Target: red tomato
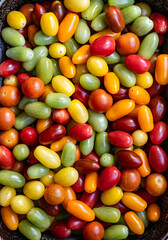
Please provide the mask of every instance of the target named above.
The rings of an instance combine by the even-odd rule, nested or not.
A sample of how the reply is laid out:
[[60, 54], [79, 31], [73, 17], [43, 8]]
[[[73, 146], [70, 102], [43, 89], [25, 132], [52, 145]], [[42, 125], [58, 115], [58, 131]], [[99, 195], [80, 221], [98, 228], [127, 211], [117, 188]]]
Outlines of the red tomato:
[[37, 203], [39, 207], [45, 211], [48, 215], [53, 216], [57, 216], [59, 214], [60, 210], [60, 209], [59, 205], [52, 205], [46, 202], [44, 198], [42, 198], [38, 200]]
[[138, 129], [139, 128], [139, 124], [138, 123], [137, 118], [133, 117], [125, 116], [127, 117], [124, 117], [113, 122], [112, 125], [112, 129], [115, 130], [119, 130], [127, 132], [132, 132]]
[[87, 222], [76, 217], [72, 216], [68, 219], [68, 220], [67, 224], [69, 229], [74, 230], [79, 230], [83, 228], [86, 224]]
[[137, 191], [136, 192], [137, 196], [138, 195], [146, 201], [147, 203], [148, 204], [156, 202], [158, 198], [157, 196], [153, 196], [148, 193], [145, 188], [142, 188]]
[[43, 94], [44, 90], [44, 85], [43, 81], [39, 78], [35, 77], [31, 77], [29, 78], [22, 83], [22, 91], [25, 96], [29, 98], [34, 99], [38, 98]]
[[37, 2], [34, 7], [33, 16], [33, 20], [34, 24], [37, 24], [35, 25], [40, 26], [40, 21], [41, 17], [45, 12], [46, 14], [46, 9], [44, 8], [45, 7], [39, 4]]
[[115, 156], [115, 160], [116, 160], [118, 165], [124, 168], [129, 169], [139, 168], [142, 164], [142, 160], [141, 159], [135, 152], [128, 150], [122, 150], [118, 152], [117, 152]]
[[116, 46], [114, 38], [110, 36], [103, 36], [101, 37], [100, 37], [93, 41], [93, 42], [90, 47], [90, 51], [92, 55], [98, 56], [101, 57], [105, 57], [111, 55], [115, 50], [115, 44]]
[[51, 8], [52, 1], [46, 1], [41, 4], [44, 8], [45, 8], [47, 12], [50, 12], [50, 8]]
[[163, 174], [157, 173], [153, 173], [149, 175], [146, 179], [145, 183], [145, 187], [148, 193], [152, 195], [153, 196], [160, 196], [166, 192], [167, 188], [167, 181]]
[[166, 34], [168, 30], [168, 20], [163, 14], [159, 13], [152, 13], [150, 17], [151, 21], [152, 20], [154, 24], [153, 30], [158, 33], [161, 34]]
[[27, 73], [19, 73], [17, 76], [17, 81], [21, 86], [23, 82], [29, 78], [33, 76], [32, 75]]
[[113, 131], [108, 134], [108, 139], [111, 144], [117, 147], [122, 148], [128, 148], [132, 146], [133, 142], [132, 136], [126, 132], [122, 131]]
[[69, 130], [69, 136], [78, 140], [79, 141], [83, 141], [92, 137], [93, 133], [93, 131], [92, 127], [88, 124], [78, 124], [74, 126]]
[[147, 72], [150, 67], [151, 64], [149, 60], [148, 60], [144, 57], [140, 55], [133, 54], [128, 56], [127, 56], [125, 60], [125, 63], [128, 68], [133, 72], [137, 74], [142, 74], [146, 72]]
[[2, 145], [0, 145], [0, 168], [5, 169], [12, 169], [14, 165], [15, 161], [15, 159], [12, 153], [9, 149]]
[[100, 158], [93, 152], [90, 152], [89, 154], [85, 156], [86, 155], [81, 154], [81, 157], [86, 158], [92, 160], [93, 160], [99, 163], [100, 162]]
[[54, 122], [65, 125], [69, 122], [71, 117], [70, 116], [69, 112], [65, 109], [54, 109], [52, 117]]
[[5, 77], [7, 77], [11, 75], [15, 75], [19, 70], [21, 66], [21, 63], [17, 61], [10, 59], [9, 59], [5, 61], [0, 64], [0, 76]]
[[149, 153], [149, 161], [152, 168], [157, 172], [162, 173], [160, 172], [165, 172], [168, 168], [168, 157], [166, 153], [161, 147], [157, 145], [154, 145], [150, 148]]
[[160, 144], [164, 141], [165, 141], [168, 136], [168, 126], [165, 122], [161, 121], [158, 122], [154, 124], [154, 128], [150, 133], [150, 138], [153, 144], [159, 145]]
[[93, 208], [95, 205], [98, 199], [99, 195], [99, 191], [98, 189], [94, 192], [90, 193], [84, 192], [82, 195], [80, 200], [86, 204], [91, 208]]
[[133, 190], [137, 189], [141, 182], [141, 177], [139, 173], [136, 169], [125, 169], [121, 171], [121, 176], [120, 180], [119, 185], [124, 191], [135, 191]]
[[103, 238], [104, 234], [104, 228], [102, 224], [96, 221], [94, 221], [92, 222], [87, 224], [83, 229], [83, 238], [86, 240], [101, 240]]
[[129, 211], [130, 209], [125, 206], [120, 200], [119, 202], [111, 206], [118, 209], [119, 209], [122, 214], [123, 212], [123, 214]]
[[57, 238], [65, 238], [71, 235], [71, 229], [69, 229], [66, 222], [54, 222], [50, 227], [50, 232]]
[[0, 109], [0, 130], [7, 130], [13, 127], [14, 123], [15, 123], [15, 115], [13, 111], [10, 108], [2, 107]]
[[21, 142], [29, 146], [36, 146], [38, 142], [38, 136], [35, 128], [30, 126], [25, 128], [20, 132], [20, 138]]
[[74, 98], [72, 99], [77, 99], [85, 105], [85, 107], [88, 107], [88, 103], [89, 91], [85, 90], [80, 84], [75, 84], [75, 91], [72, 96]]
[[105, 191], [117, 185], [119, 181], [121, 176], [121, 172], [114, 166], [110, 166], [108, 167], [107, 167], [103, 170], [99, 176], [98, 181], [98, 187], [101, 191]]
[[74, 163], [74, 167], [79, 173], [80, 174], [84, 175], [87, 174], [94, 172], [96, 172], [100, 169], [100, 165], [96, 162], [92, 160], [88, 159], [81, 159], [79, 160]]
[[120, 86], [118, 93], [114, 94], [112, 94], [112, 96], [115, 102], [116, 101], [124, 99], [127, 99], [128, 97], [128, 90], [130, 89], [123, 86]]
[[79, 174], [79, 175], [78, 179], [74, 185], [72, 185], [73, 190], [76, 192], [83, 192], [84, 188], [84, 178], [85, 180], [84, 176]]
[[102, 89], [97, 89], [93, 91], [89, 96], [88, 100], [88, 104], [91, 109], [92, 110], [99, 113], [103, 113], [109, 110], [112, 105], [113, 101], [112, 96], [104, 90]]
[[164, 85], [162, 85], [158, 84], [154, 79], [152, 86], [150, 88], [146, 89], [148, 92], [151, 98], [151, 99], [157, 96], [161, 95], [164, 89]]
[[164, 98], [160, 96], [157, 96], [152, 99], [151, 100], [149, 106], [149, 107], [151, 110], [153, 117], [154, 122], [158, 122], [159, 121], [163, 118], [166, 113], [167, 109], [167, 103]]
[[25, 39], [27, 39], [28, 35], [28, 29], [26, 25], [25, 27], [17, 30], [18, 32], [22, 34]]
[[164, 44], [165, 40], [165, 36], [161, 34], [158, 34], [159, 38], [159, 42], [158, 47], [160, 47]]
[[34, 153], [34, 151], [36, 147], [32, 147], [34, 148], [31, 148], [28, 158], [28, 162], [32, 165], [40, 162], [35, 158]]
[[0, 88], [0, 104], [3, 106], [8, 107], [12, 107], [16, 106], [19, 102], [21, 97], [21, 95], [17, 87], [9, 85], [5, 85]]

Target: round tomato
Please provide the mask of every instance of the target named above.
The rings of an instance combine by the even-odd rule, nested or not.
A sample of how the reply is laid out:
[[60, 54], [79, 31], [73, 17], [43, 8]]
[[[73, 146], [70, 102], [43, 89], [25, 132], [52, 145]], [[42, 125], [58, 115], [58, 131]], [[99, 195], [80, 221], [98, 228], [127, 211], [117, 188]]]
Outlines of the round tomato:
[[88, 102], [89, 107], [94, 111], [99, 113], [103, 113], [109, 110], [112, 105], [113, 101], [112, 96], [104, 90], [102, 89], [97, 89], [95, 90], [89, 95]]
[[119, 184], [121, 188], [125, 191], [133, 191], [138, 188], [138, 185], [139, 187], [141, 181], [141, 177], [139, 173], [136, 169], [124, 169], [123, 171], [122, 169], [121, 176]]
[[13, 107], [17, 105], [19, 103], [21, 95], [17, 87], [9, 85], [5, 85], [0, 88], [0, 103], [2, 106], [9, 107]]
[[53, 112], [53, 121], [60, 124], [66, 125], [70, 120], [70, 116], [69, 112], [65, 109], [55, 109]]
[[20, 138], [21, 142], [29, 146], [36, 146], [38, 142], [38, 136], [36, 131], [35, 128], [34, 128], [30, 126], [25, 128], [20, 132]]
[[92, 222], [87, 224], [83, 229], [83, 236], [85, 240], [101, 240], [103, 238], [104, 234], [104, 228], [102, 224], [96, 221], [94, 221]]
[[19, 134], [17, 130], [13, 128], [10, 129], [5, 131], [2, 131], [0, 134], [0, 144], [4, 145], [5, 146], [10, 149], [11, 149], [16, 145], [19, 143]]
[[44, 90], [44, 85], [43, 81], [39, 78], [35, 77], [31, 77], [29, 78], [22, 83], [22, 91], [25, 96], [29, 98], [34, 99], [38, 98], [43, 94]]
[[7, 130], [13, 127], [13, 126], [15, 122], [15, 116], [14, 112], [10, 109], [5, 107], [1, 107], [3, 108], [0, 108], [0, 130]]
[[47, 203], [51, 204], [52, 205], [57, 205], [63, 202], [63, 201], [65, 197], [65, 192], [64, 188], [61, 185], [57, 184], [52, 184], [46, 188], [44, 193], [44, 197]]
[[160, 34], [166, 34], [166, 33], [168, 30], [168, 20], [163, 14], [159, 13], [152, 13], [150, 17], [150, 18], [153, 22], [154, 24], [153, 31], [154, 31]]
[[19, 73], [17, 76], [17, 83], [18, 81], [19, 85], [22, 85], [23, 82], [29, 78], [33, 76], [32, 75], [27, 73]]
[[145, 187], [148, 193], [152, 195], [153, 196], [160, 196], [166, 192], [167, 188], [167, 181], [163, 174], [157, 173], [153, 173], [149, 175], [146, 179], [145, 183]]
[[12, 169], [14, 165], [15, 161], [14, 157], [12, 153], [9, 149], [4, 146], [0, 145], [0, 168], [5, 169]]

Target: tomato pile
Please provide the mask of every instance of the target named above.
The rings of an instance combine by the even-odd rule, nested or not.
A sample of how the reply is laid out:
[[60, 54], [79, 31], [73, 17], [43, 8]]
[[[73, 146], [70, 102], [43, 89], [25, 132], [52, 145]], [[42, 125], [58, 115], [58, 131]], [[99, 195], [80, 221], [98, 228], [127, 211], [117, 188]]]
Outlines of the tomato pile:
[[168, 82], [168, 54], [160, 54], [160, 50], [168, 30], [168, 20], [162, 13], [152, 13], [149, 5], [143, 2], [134, 4], [134, 0], [108, 0], [108, 4], [104, 4], [103, 0], [64, 0], [64, 4], [59, 1], [47, 1], [40, 4], [24, 4], [19, 11], [12, 11], [7, 14], [7, 20], [8, 26], [1, 31], [2, 38], [8, 46], [6, 53], [7, 59], [0, 64], [0, 74], [3, 78], [3, 85], [0, 89], [0, 195], [1, 217], [7, 228], [12, 231], [17, 229], [28, 239], [41, 240], [41, 232], [48, 230], [57, 238], [66, 238], [72, 234], [88, 240], [115, 239], [124, 239], [131, 235], [142, 235], [150, 222], [158, 222], [161, 212], [156, 200], [167, 191], [167, 181], [164, 175], [168, 168], [168, 158], [163, 146], [168, 134], [168, 127], [165, 121], [167, 105], [162, 93], [166, 90]]

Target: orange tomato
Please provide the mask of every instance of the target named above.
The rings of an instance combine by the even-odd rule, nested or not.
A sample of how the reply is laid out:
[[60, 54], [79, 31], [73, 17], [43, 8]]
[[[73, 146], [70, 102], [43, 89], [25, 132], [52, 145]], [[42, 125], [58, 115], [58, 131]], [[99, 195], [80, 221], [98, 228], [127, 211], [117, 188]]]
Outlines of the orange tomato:
[[14, 123], [15, 123], [15, 115], [13, 111], [10, 108], [2, 107], [0, 109], [0, 130], [7, 130], [13, 127]]
[[10, 129], [5, 131], [1, 131], [0, 134], [0, 144], [5, 146], [10, 149], [11, 149], [16, 145], [19, 143], [19, 133], [16, 129], [12, 128]]
[[46, 188], [44, 193], [44, 197], [47, 203], [51, 204], [52, 205], [57, 205], [63, 202], [63, 201], [65, 197], [65, 191], [63, 187], [61, 185], [57, 184], [52, 184], [50, 185]]
[[91, 36], [89, 39], [89, 43], [92, 44], [93, 41], [100, 37], [105, 36], [112, 36], [116, 41], [118, 39], [121, 34], [121, 32], [117, 33], [113, 32], [110, 28], [106, 28], [108, 29], [105, 29], [99, 32], [92, 35]]
[[82, 75], [89, 72], [88, 71], [86, 64], [79, 64], [77, 65], [76, 66], [76, 73], [73, 79], [72, 80], [74, 84], [79, 83], [80, 77]]
[[84, 45], [80, 47], [74, 54], [72, 58], [72, 62], [75, 64], [85, 64], [91, 55], [90, 50], [90, 45]]
[[157, 222], [160, 218], [161, 212], [160, 207], [157, 205], [159, 204], [153, 203], [149, 205], [147, 209], [147, 216], [149, 220], [149, 221], [153, 222]]
[[27, 79], [22, 83], [22, 91], [25, 96], [32, 99], [39, 98], [44, 92], [44, 84], [42, 80], [40, 78], [36, 77], [31, 77]]
[[46, 85], [44, 87], [44, 91], [42, 95], [40, 96], [39, 100], [43, 102], [45, 102], [46, 96], [50, 93], [55, 93], [55, 91], [52, 87], [51, 84]]
[[142, 165], [137, 169], [141, 176], [141, 177], [145, 177], [149, 175], [151, 173], [151, 169], [149, 163], [146, 153], [141, 149], [137, 149], [139, 148], [135, 149], [134, 148], [134, 152], [140, 157], [142, 161]]
[[142, 87], [136, 86], [134, 86], [130, 88], [129, 91], [129, 98], [133, 100], [136, 104], [141, 105], [147, 105], [150, 101], [150, 96], [148, 92], [144, 89]]
[[138, 113], [141, 106], [142, 105], [135, 105], [135, 107], [128, 115], [128, 116], [137, 118], [138, 117]]
[[9, 230], [14, 231], [18, 228], [19, 223], [19, 219], [17, 214], [12, 210], [10, 206], [6, 207], [2, 207], [1, 210], [1, 216], [3, 221], [5, 225]]
[[65, 77], [69, 78], [73, 78], [75, 76], [76, 72], [76, 68], [72, 61], [71, 62], [71, 58], [67, 56], [64, 56], [60, 58], [59, 61], [59, 66], [60, 70]]
[[85, 192], [90, 193], [95, 192], [97, 188], [98, 180], [98, 174], [97, 172], [93, 172], [91, 173], [86, 175], [84, 184], [84, 188]]
[[104, 77], [104, 84], [105, 88], [109, 93], [114, 94], [118, 93], [120, 86], [120, 82], [117, 76], [114, 72], [108, 72]]
[[152, 131], [154, 127], [153, 116], [151, 111], [150, 108], [144, 105], [140, 107], [138, 113], [138, 120], [140, 127], [143, 130], [141, 131], [148, 132]]
[[32, 4], [24, 4], [20, 9], [19, 11], [23, 13], [26, 18], [27, 21], [27, 25], [29, 25], [33, 23], [33, 15], [34, 5]]
[[76, 145], [76, 154], [75, 161], [77, 161], [81, 158], [80, 157], [81, 154], [79, 145]]
[[79, 21], [79, 16], [77, 14], [73, 13], [68, 13], [64, 18], [60, 24], [58, 32], [58, 38], [60, 42], [65, 42], [69, 40], [74, 34], [78, 25]]
[[36, 125], [36, 130], [38, 134], [42, 133], [44, 131], [52, 125], [53, 123], [52, 117], [45, 119], [38, 119]]
[[161, 85], [167, 85], [168, 83], [168, 54], [160, 54], [157, 58], [156, 62], [155, 73], [155, 78], [157, 83]]
[[73, 138], [72, 138], [69, 136], [64, 136], [64, 137], [57, 141], [53, 142], [50, 146], [50, 147], [53, 151], [58, 152], [63, 150], [65, 144], [69, 142], [73, 142], [71, 143], [76, 144], [77, 140]]
[[160, 196], [165, 193], [167, 189], [167, 184], [168, 186], [167, 181], [163, 174], [157, 173], [153, 173], [149, 175], [146, 179], [145, 183], [145, 187], [147, 191], [147, 192], [153, 196]]
[[16, 106], [19, 102], [21, 97], [21, 95], [17, 87], [9, 85], [5, 85], [0, 88], [0, 104], [3, 106], [8, 107], [12, 107]]
[[79, 200], [70, 200], [68, 203], [67, 207], [67, 211], [73, 215], [74, 216], [82, 220], [89, 222], [93, 221], [95, 218], [95, 214], [93, 210], [87, 205], [83, 202]]
[[72, 187], [66, 187], [64, 188], [65, 192], [65, 197], [62, 203], [62, 205], [66, 210], [69, 201], [72, 200], [76, 200], [76, 194]]
[[139, 196], [137, 194], [130, 192], [124, 192], [123, 196], [121, 200], [123, 204], [132, 210], [137, 211], [139, 212], [144, 211], [147, 206], [147, 202]]
[[133, 211], [131, 211], [127, 212], [124, 216], [124, 218], [128, 226], [131, 230], [133, 232], [138, 235], [142, 235], [144, 233], [145, 229], [144, 223], [142, 221]]
[[28, 38], [31, 45], [31, 46], [36, 47], [37, 46], [34, 41], [34, 37], [35, 35], [39, 30], [39, 28], [34, 24], [33, 24], [29, 26], [28, 29]]

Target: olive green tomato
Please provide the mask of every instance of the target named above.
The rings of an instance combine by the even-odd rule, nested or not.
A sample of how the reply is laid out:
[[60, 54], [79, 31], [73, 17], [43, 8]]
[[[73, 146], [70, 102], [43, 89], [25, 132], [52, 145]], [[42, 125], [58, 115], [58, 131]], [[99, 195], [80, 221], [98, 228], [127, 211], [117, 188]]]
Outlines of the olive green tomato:
[[149, 220], [148, 219], [146, 210], [145, 210], [141, 212], [136, 212], [138, 211], [135, 212], [137, 216], [141, 219], [144, 224], [145, 228], [147, 228], [149, 224]]
[[27, 171], [27, 173], [29, 177], [29, 178], [34, 179], [40, 178], [46, 176], [49, 172], [49, 168], [48, 168], [43, 165], [39, 163], [38, 163], [36, 164], [35, 164], [29, 167]]
[[81, 151], [83, 155], [87, 155], [92, 151], [94, 147], [95, 135], [95, 131], [93, 131], [93, 133], [92, 137], [83, 141], [80, 141], [80, 151]]
[[121, 9], [122, 9], [134, 4], [135, 2], [135, 0], [108, 0], [109, 7], [110, 6], [115, 6]]
[[101, 13], [103, 9], [104, 5], [104, 4], [103, 0], [91, 0], [89, 7], [84, 11], [81, 14], [82, 18], [83, 18], [88, 21], [91, 21]]
[[122, 11], [124, 18], [125, 24], [128, 24], [132, 22], [137, 18], [141, 16], [141, 8], [135, 5], [131, 5], [133, 6], [130, 6], [126, 8], [125, 7]]
[[10, 170], [0, 170], [0, 184], [8, 186], [15, 188], [22, 188], [25, 184], [26, 181], [23, 175], [17, 172]]
[[85, 89], [89, 91], [91, 91], [95, 90], [99, 88], [101, 83], [99, 79], [100, 78], [98, 78], [95, 76], [91, 74], [87, 73], [82, 75], [81, 74], [80, 81], [80, 85]]
[[34, 39], [36, 45], [40, 45], [42, 46], [49, 45], [53, 43], [58, 42], [58, 37], [56, 36], [48, 36], [43, 33], [41, 29], [40, 31], [39, 31], [35, 34]]
[[5, 27], [7, 28], [3, 28], [1, 32], [1, 35], [4, 41], [11, 46], [15, 47], [20, 46], [24, 46], [25, 42], [25, 40], [22, 34], [20, 33], [16, 30], [10, 27]]
[[50, 220], [47, 214], [44, 210], [40, 209], [41, 208], [33, 207], [35, 208], [31, 208], [31, 209], [27, 214], [27, 219], [33, 224], [37, 227], [40, 228], [48, 228], [50, 225]]
[[114, 52], [110, 55], [106, 57], [103, 57], [103, 58], [106, 62], [108, 64], [115, 64], [120, 62], [120, 56], [116, 51]]
[[114, 155], [113, 155], [109, 153], [104, 153], [100, 158], [100, 163], [103, 167], [107, 167], [110, 166], [115, 165], [115, 162]]
[[21, 161], [25, 160], [29, 155], [30, 152], [28, 147], [26, 146], [28, 145], [23, 144], [20, 144], [16, 145], [13, 149], [13, 154], [16, 160]]
[[111, 146], [109, 142], [107, 136], [108, 138], [108, 133], [106, 132], [100, 132], [102, 133], [97, 133], [96, 135], [94, 149], [95, 147], [95, 151], [96, 153], [99, 157], [105, 153], [109, 153], [111, 148]]
[[152, 20], [149, 18], [145, 16], [140, 16], [142, 17], [138, 17], [131, 25], [130, 31], [134, 33], [138, 36], [143, 36], [150, 32], [153, 28], [154, 24]]
[[57, 60], [53, 59], [50, 59], [53, 65], [53, 77], [57, 75], [61, 75], [61, 72], [59, 68], [59, 64]]
[[27, 239], [34, 240], [40, 240], [41, 238], [41, 233], [38, 227], [37, 227], [29, 221], [26, 219], [22, 220], [19, 224], [19, 230]]
[[103, 239], [108, 240], [119, 240], [126, 239], [128, 237], [129, 233], [128, 227], [124, 225], [113, 225], [108, 228], [106, 228], [104, 234]]
[[97, 113], [93, 111], [90, 109], [88, 109], [89, 117], [88, 122], [96, 132], [103, 132], [107, 129], [108, 125], [108, 121], [104, 114], [102, 113]]
[[61, 162], [63, 166], [68, 167], [72, 166], [74, 164], [76, 156], [76, 148], [75, 144], [74, 144], [70, 142], [69, 142], [65, 144], [61, 155]]
[[90, 28], [89, 28], [87, 23], [84, 19], [80, 19], [76, 30], [75, 33], [74, 37], [76, 41], [80, 44], [84, 44], [87, 43], [90, 37], [91, 33]]
[[79, 45], [75, 40], [74, 38], [70, 38], [69, 40], [63, 43], [63, 44], [66, 48], [66, 55], [70, 57], [71, 59], [72, 57], [77, 50], [79, 49]]
[[104, 12], [100, 14], [98, 16], [92, 20], [91, 25], [91, 26], [93, 30], [98, 32], [103, 30], [103, 29], [107, 28], [107, 23], [105, 18], [105, 14]]
[[19, 109], [24, 110], [24, 107], [29, 103], [38, 101], [38, 99], [31, 99], [25, 96], [23, 96], [20, 101], [18, 105], [18, 107]]
[[66, 94], [60, 93], [49, 93], [46, 98], [45, 102], [49, 107], [57, 109], [61, 109], [66, 108], [70, 105], [71, 101], [71, 100]]
[[28, 115], [24, 112], [21, 113], [16, 117], [14, 126], [17, 130], [21, 130], [30, 125], [36, 121], [36, 119]]
[[39, 119], [46, 119], [50, 117], [51, 113], [51, 108], [44, 103], [42, 102], [32, 102], [34, 103], [30, 103], [26, 105], [24, 109], [27, 115], [34, 118]]
[[13, 47], [8, 49], [7, 48], [6, 55], [7, 57], [17, 61], [24, 62], [31, 61], [33, 59], [34, 55], [33, 49], [32, 51], [30, 48], [24, 47]]
[[99, 208], [94, 208], [93, 210], [97, 218], [105, 222], [112, 223], [117, 223], [119, 221], [121, 214], [119, 209], [111, 207], [97, 207]]
[[36, 67], [36, 76], [40, 78], [43, 82], [45, 84], [51, 83], [50, 82], [53, 76], [54, 68], [53, 70], [53, 65], [52, 61], [48, 58], [47, 57], [43, 57], [37, 62]]

